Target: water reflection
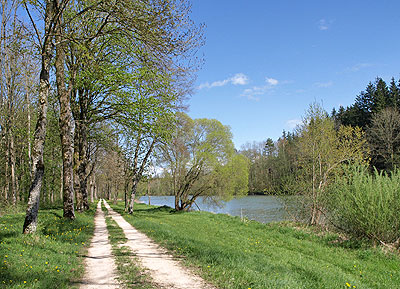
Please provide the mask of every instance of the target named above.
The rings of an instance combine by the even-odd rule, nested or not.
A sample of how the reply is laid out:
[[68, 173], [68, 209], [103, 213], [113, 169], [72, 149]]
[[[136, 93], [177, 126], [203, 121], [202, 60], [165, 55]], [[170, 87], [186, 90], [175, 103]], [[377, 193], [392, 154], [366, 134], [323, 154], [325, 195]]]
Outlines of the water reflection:
[[[252, 220], [254, 220], [265, 223], [277, 221], [289, 220], [290, 216], [285, 208], [292, 210], [296, 205], [296, 197], [292, 196], [246, 196], [241, 198], [235, 198], [227, 202], [220, 202], [217, 204], [211, 202], [200, 197], [196, 200], [196, 203], [201, 210], [211, 212], [228, 214], [234, 216], [242, 216]], [[174, 208], [174, 196], [151, 196], [151, 205], [157, 205], [159, 206], [166, 205]], [[148, 204], [148, 197], [140, 197], [140, 201]], [[194, 204], [193, 209], [197, 210], [198, 208]]]

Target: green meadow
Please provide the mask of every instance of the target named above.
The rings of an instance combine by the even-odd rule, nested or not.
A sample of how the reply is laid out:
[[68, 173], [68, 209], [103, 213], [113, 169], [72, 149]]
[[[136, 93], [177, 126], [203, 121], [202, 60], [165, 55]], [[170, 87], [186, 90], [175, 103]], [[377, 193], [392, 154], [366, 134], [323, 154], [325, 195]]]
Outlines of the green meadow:
[[373, 247], [369, 242], [346, 240], [339, 235], [292, 223], [281, 223], [263, 224], [226, 215], [203, 212], [178, 213], [167, 207], [154, 207], [137, 204], [133, 215], [124, 214], [122, 203], [112, 207], [124, 216], [127, 221], [165, 247], [201, 276], [219, 288], [328, 288], [400, 288], [400, 258], [398, 254]]
[[93, 234], [94, 226], [94, 210], [92, 209], [84, 213], [77, 213], [75, 221], [66, 220], [62, 217], [63, 213], [62, 209], [45, 209], [39, 211], [39, 218], [38, 231], [31, 235], [22, 235], [22, 227], [25, 216], [25, 212], [4, 215], [0, 217], [0, 288], [75, 288], [74, 283], [78, 281], [84, 273], [83, 260], [87, 247]]
[[[111, 207], [124, 216], [127, 221], [165, 247], [188, 267], [219, 288], [395, 288], [400, 288], [400, 257], [398, 253], [385, 250], [381, 247], [375, 247], [365, 241], [349, 240], [333, 233], [293, 223], [280, 223], [264, 224], [226, 215], [203, 212], [179, 213], [167, 207], [156, 207], [137, 204], [133, 215], [126, 214], [123, 209], [123, 203]], [[38, 233], [31, 235], [21, 235], [24, 213], [7, 214], [0, 218], [0, 288], [75, 288], [84, 271], [83, 257], [93, 232], [93, 224], [94, 210], [78, 215], [76, 221], [67, 221], [62, 219], [62, 209], [46, 209], [40, 211]], [[127, 248], [118, 245], [126, 242], [122, 231], [111, 219], [107, 218], [108, 227], [121, 281], [129, 284], [128, 288], [153, 288], [152, 283], [140, 270]]]

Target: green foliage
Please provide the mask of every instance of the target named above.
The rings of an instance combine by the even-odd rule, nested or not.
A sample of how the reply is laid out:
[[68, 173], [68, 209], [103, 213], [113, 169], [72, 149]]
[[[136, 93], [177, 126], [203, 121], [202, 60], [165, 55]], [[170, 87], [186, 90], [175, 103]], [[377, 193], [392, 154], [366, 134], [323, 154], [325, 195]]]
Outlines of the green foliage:
[[298, 129], [299, 162], [300, 168], [298, 176], [300, 187], [300, 192], [309, 199], [311, 205], [310, 224], [316, 224], [320, 222], [320, 213], [323, 207], [321, 199], [325, 193], [326, 188], [336, 174], [340, 173], [340, 165], [344, 163], [362, 162], [365, 160], [367, 151], [365, 144], [366, 142], [364, 134], [360, 128], [356, 128], [341, 126], [339, 130], [335, 130], [334, 123], [321, 106], [317, 104], [312, 104], [309, 109], [303, 123]]
[[333, 222], [339, 227], [343, 229], [349, 234], [355, 237], [362, 237], [377, 241], [388, 243], [400, 242], [400, 221], [399, 217], [400, 207], [400, 170], [396, 170], [389, 175], [375, 170], [373, 175], [370, 174], [366, 166], [354, 165], [349, 165], [344, 170], [344, 175], [336, 179], [336, 181], [330, 188], [326, 200], [329, 211], [329, 215]]
[[371, 124], [367, 131], [368, 133], [368, 140], [372, 153], [373, 158], [372, 161], [378, 168], [388, 171], [392, 170], [400, 164], [400, 115], [399, 111], [393, 108], [385, 108], [372, 116]]
[[138, 203], [136, 211], [131, 216], [124, 213], [123, 205], [113, 206], [131, 224], [171, 251], [176, 257], [181, 257], [185, 265], [196, 268], [196, 272], [219, 288], [305, 288], [348, 288], [346, 283], [357, 288], [397, 288], [400, 283], [400, 259], [397, 255], [387, 254], [363, 244], [344, 242], [335, 234], [321, 232], [317, 235], [308, 228], [292, 224], [262, 224], [252, 221], [244, 222], [238, 217], [202, 212], [177, 213], [170, 209], [150, 207]]
[[242, 156], [235, 153], [231, 133], [229, 127], [222, 125], [218, 120], [212, 119], [197, 119], [193, 120], [185, 114], [178, 114], [176, 131], [174, 132], [170, 141], [162, 146], [160, 150], [161, 162], [172, 177], [164, 179], [172, 181], [171, 187], [175, 196], [175, 206], [177, 210], [188, 210], [199, 195], [212, 198], [221, 198], [226, 200], [231, 198], [235, 195], [242, 195], [247, 192], [248, 172], [248, 167], [247, 160]]
[[93, 221], [94, 213], [93, 209], [82, 214], [78, 214], [75, 221], [65, 220], [62, 216], [62, 210], [58, 209], [39, 210], [39, 223], [37, 232], [35, 234], [21, 235], [22, 226], [24, 219], [24, 213], [6, 215], [1, 217], [0, 222], [0, 288], [73, 288], [72, 282], [77, 282], [84, 272], [84, 268], [82, 263], [85, 250], [93, 233], [94, 227]]
[[255, 143], [248, 143], [241, 147], [240, 153], [248, 158], [250, 163], [249, 176], [249, 193], [278, 194], [278, 195], [289, 194], [295, 194], [298, 189], [297, 182], [297, 175], [298, 167], [297, 160], [299, 155], [297, 144], [298, 138], [295, 133], [287, 133], [284, 131], [281, 137], [275, 142], [268, 138], [265, 142]]
[[[350, 125], [354, 127], [358, 126], [367, 132], [368, 142], [371, 148], [371, 167], [375, 167], [379, 170], [384, 170], [389, 171], [394, 169], [394, 164], [397, 164], [396, 158], [399, 159], [399, 145], [394, 142], [395, 147], [388, 147], [390, 141], [393, 141], [394, 137], [390, 135], [389, 131], [394, 131], [398, 129], [393, 127], [394, 122], [389, 120], [387, 113], [388, 110], [399, 111], [400, 105], [400, 82], [392, 78], [389, 87], [382, 78], [377, 78], [374, 83], [370, 82], [364, 91], [357, 96], [354, 104], [346, 108], [340, 107], [338, 111], [334, 110], [332, 116], [335, 121], [336, 127], [343, 125]], [[380, 135], [379, 140], [375, 139], [377, 134]]]

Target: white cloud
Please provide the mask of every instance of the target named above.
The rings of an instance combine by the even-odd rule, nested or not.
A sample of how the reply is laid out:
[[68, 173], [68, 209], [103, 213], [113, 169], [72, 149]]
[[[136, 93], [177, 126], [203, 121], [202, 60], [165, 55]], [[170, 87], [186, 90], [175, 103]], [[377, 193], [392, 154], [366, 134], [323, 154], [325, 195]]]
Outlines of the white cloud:
[[271, 78], [266, 78], [266, 82], [271, 85], [274, 86], [278, 84], [279, 82], [278, 80]]
[[244, 96], [251, 100], [259, 101], [261, 99], [258, 97], [264, 94], [265, 94], [268, 88], [265, 86], [254, 86], [254, 87], [246, 89], [242, 92], [241, 96]]
[[290, 119], [292, 120], [288, 120], [286, 123], [286, 125], [290, 130], [291, 128], [291, 130], [295, 128], [302, 123], [302, 120], [298, 119]]
[[318, 26], [319, 30], [323, 31], [327, 31], [326, 30], [330, 29], [330, 28], [333, 23], [333, 21], [332, 20], [320, 19], [318, 22]]
[[248, 78], [245, 74], [241, 73], [237, 73], [232, 77], [224, 80], [216, 81], [212, 82], [211, 84], [208, 82], [203, 83], [199, 85], [198, 89], [209, 88], [220, 87], [224, 86], [228, 84], [239, 85], [244, 85], [248, 84], [249, 80]]
[[360, 70], [366, 68], [371, 67], [374, 65], [371, 63], [359, 63], [357, 64], [356, 64], [352, 66], [345, 69], [346, 72], [356, 72]]
[[320, 88], [324, 88], [331, 87], [333, 84], [333, 82], [331, 81], [327, 82], [318, 82], [314, 83], [314, 86]]
[[266, 77], [265, 80], [266, 84], [261, 86], [253, 86], [252, 88], [248, 88], [243, 91], [241, 95], [246, 97], [250, 100], [260, 101], [258, 100], [260, 100], [259, 96], [264, 95], [267, 91], [271, 90], [274, 86], [278, 85], [279, 81], [273, 78], [270, 78]]
[[244, 85], [248, 84], [248, 80], [249, 81], [247, 76], [246, 75], [242, 73], [237, 73], [239, 74], [235, 74], [235, 76], [234, 76], [230, 79], [232, 83], [232, 84], [237, 85]]

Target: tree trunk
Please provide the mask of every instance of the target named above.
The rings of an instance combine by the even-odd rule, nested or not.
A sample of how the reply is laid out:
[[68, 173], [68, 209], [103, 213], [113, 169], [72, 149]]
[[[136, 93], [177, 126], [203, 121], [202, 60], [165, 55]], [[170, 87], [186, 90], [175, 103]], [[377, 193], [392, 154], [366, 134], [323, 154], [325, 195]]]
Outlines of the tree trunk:
[[28, 160], [30, 176], [30, 181], [32, 181], [32, 173], [31, 146], [31, 117], [30, 104], [30, 100], [28, 91], [30, 90], [28, 80], [28, 71], [26, 68], [25, 79], [26, 100], [27, 110], [27, 126], [28, 132], [27, 130], [28, 150]]
[[93, 173], [93, 175], [90, 179], [90, 195], [91, 203], [95, 202], [94, 201], [94, 186], [95, 182], [94, 180], [95, 176]]
[[73, 111], [76, 122], [75, 131], [75, 141], [76, 159], [77, 161], [75, 167], [76, 170], [74, 175], [77, 177], [76, 182], [77, 184], [76, 189], [76, 193], [79, 189], [80, 202], [80, 206], [81, 210], [85, 210], [89, 209], [88, 193], [87, 186], [89, 174], [87, 172], [89, 157], [87, 153], [88, 149], [87, 129], [88, 123], [87, 124], [88, 104], [88, 92], [83, 89], [79, 89], [81, 90], [76, 91], [79, 101], [77, 108]]
[[60, 200], [64, 199], [63, 198], [63, 170], [61, 167], [60, 174], [60, 192], [59, 190], [60, 196]]
[[115, 191], [114, 194], [113, 203], [114, 205], [117, 204], [118, 194], [118, 185], [116, 181], [114, 184]]
[[61, 22], [61, 17], [57, 20], [56, 49], [56, 57], [55, 61], [56, 73], [56, 79], [58, 95], [60, 107], [60, 115], [59, 120], [61, 136], [61, 141], [63, 165], [63, 217], [69, 219], [75, 219], [74, 204], [73, 170], [73, 153], [74, 149], [73, 145], [72, 126], [73, 128], [72, 121], [69, 93], [66, 88], [65, 83], [65, 74], [64, 67], [65, 57], [63, 33]]
[[[87, 181], [88, 177], [87, 170], [88, 159], [87, 152], [88, 144], [87, 135], [87, 131], [86, 114], [82, 112], [81, 116], [79, 128], [80, 131], [78, 135], [79, 137], [79, 143], [78, 147], [79, 151], [79, 165], [78, 170], [79, 182], [80, 192], [82, 199], [82, 206], [83, 210], [88, 210], [89, 208], [88, 196], [87, 185]], [[84, 107], [81, 111], [85, 111]]]
[[82, 212], [82, 197], [80, 189], [80, 185], [78, 173], [78, 169], [80, 161], [78, 152], [79, 150], [78, 146], [79, 142], [79, 133], [80, 129], [79, 128], [80, 124], [78, 120], [75, 123], [74, 145], [74, 152], [73, 157], [74, 155], [73, 176], [73, 180], [74, 190], [76, 199], [76, 209], [81, 212]]
[[148, 202], [148, 206], [149, 205], [151, 204], [150, 195], [150, 180], [148, 180], [147, 187]]
[[131, 214], [133, 213], [134, 203], [136, 193], [137, 185], [138, 181], [134, 179], [131, 192], [130, 197], [129, 204], [128, 213]]
[[109, 180], [107, 183], [107, 195], [106, 197], [108, 201], [110, 200], [111, 196], [111, 185]]
[[124, 192], [124, 211], [127, 212], [128, 210], [128, 198], [127, 200], [128, 192], [128, 183], [129, 182], [125, 181]]
[[[5, 171], [5, 177], [4, 196], [4, 201], [8, 204], [10, 183], [9, 172], [9, 142], [7, 138], [8, 138], [8, 133], [6, 132], [6, 155], [5, 160], [6, 158]], [[7, 125], [6, 127], [6, 131], [7, 131]]]
[[[11, 203], [12, 205], [16, 205], [17, 194], [16, 187], [16, 177], [15, 170], [16, 160], [14, 144], [14, 137], [11, 132], [10, 135], [10, 140], [9, 138], [10, 145], [9, 160], [10, 164], [11, 184]], [[10, 132], [12, 131], [11, 129]]]
[[40, 197], [40, 191], [42, 186], [44, 171], [44, 167], [43, 156], [46, 131], [47, 117], [48, 97], [50, 89], [49, 76], [50, 64], [52, 56], [52, 38], [51, 23], [54, 13], [53, 1], [46, 1], [45, 20], [45, 33], [42, 52], [42, 64], [40, 76], [38, 111], [38, 117], [34, 137], [32, 156], [32, 174], [33, 178], [29, 192], [28, 202], [25, 220], [23, 227], [23, 233], [32, 233], [36, 231], [37, 225], [37, 219]]
[[181, 196], [180, 191], [178, 191], [177, 177], [176, 173], [177, 169], [176, 167], [175, 170], [173, 173], [173, 184], [174, 196], [175, 196], [174, 200], [175, 206], [175, 210], [180, 210], [179, 206], [180, 194]]
[[94, 184], [94, 191], [96, 201], [98, 198], [98, 188], [95, 182]]

